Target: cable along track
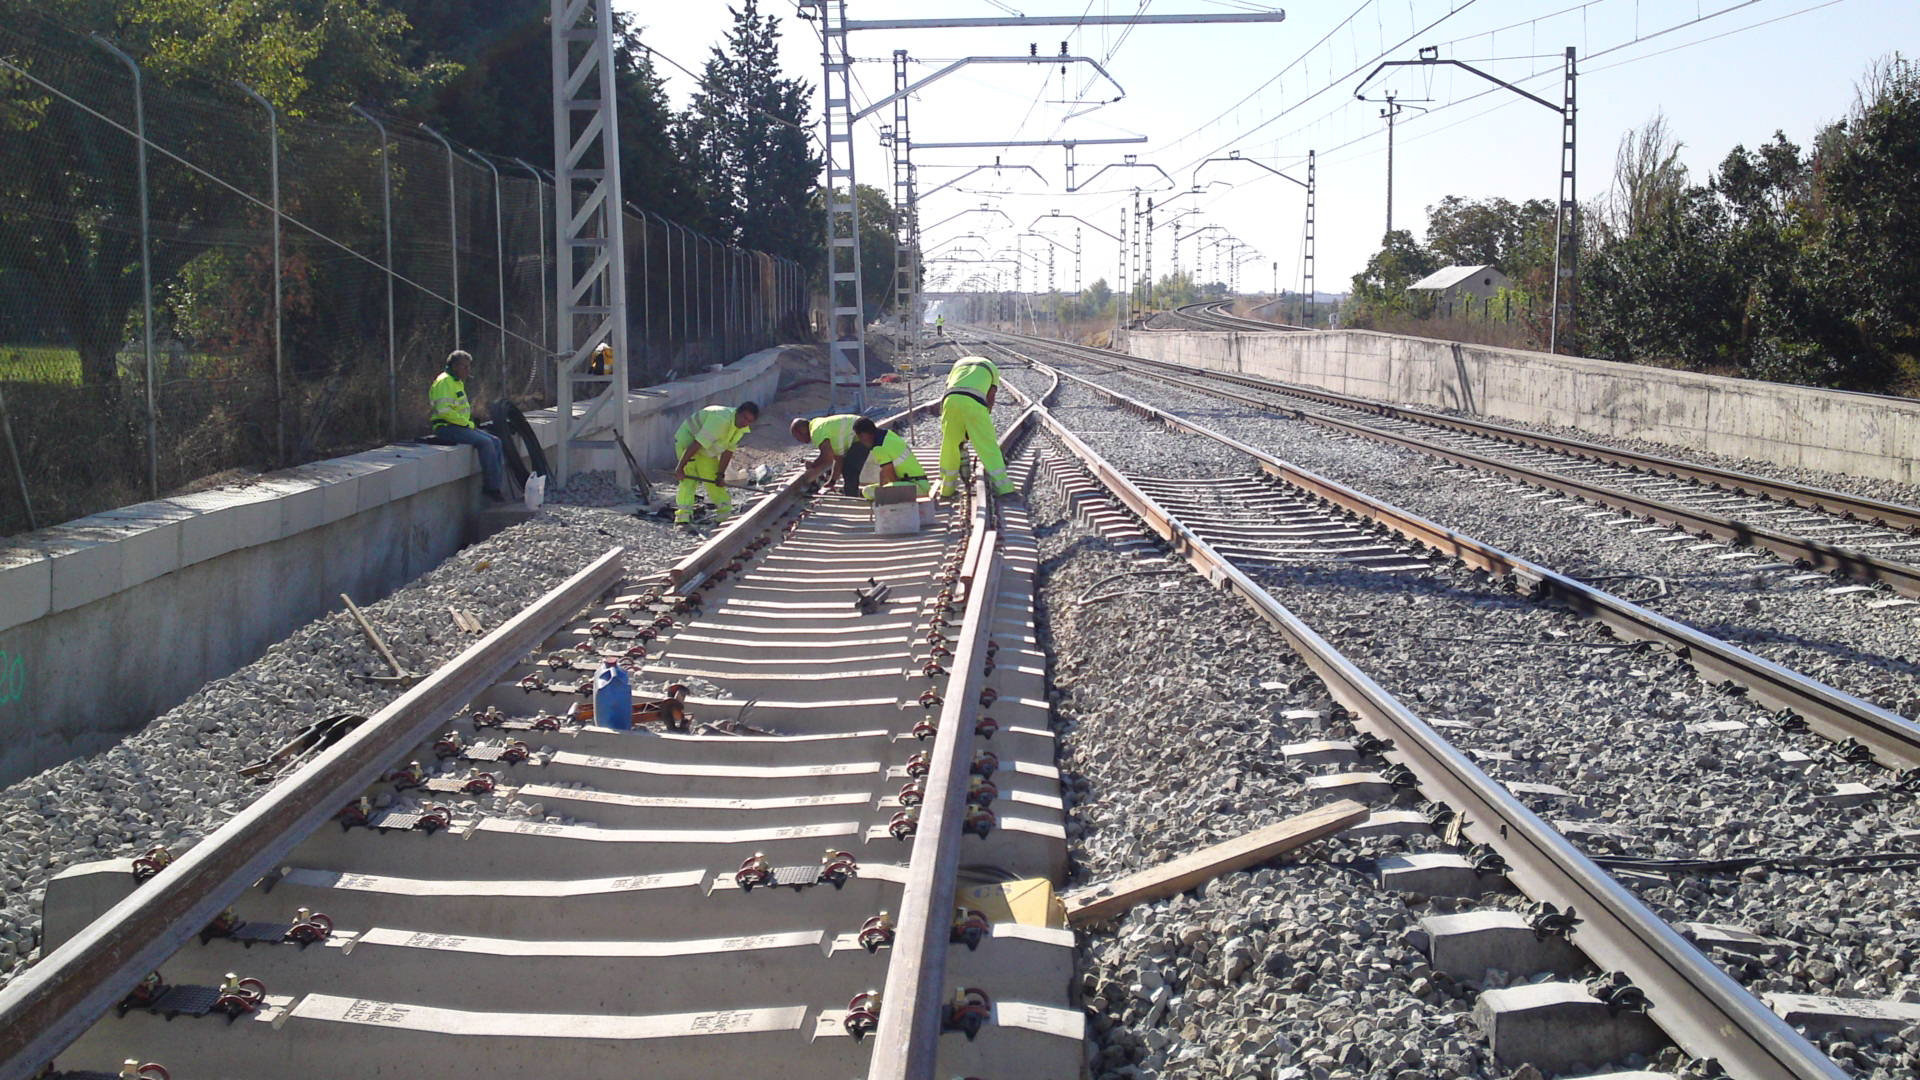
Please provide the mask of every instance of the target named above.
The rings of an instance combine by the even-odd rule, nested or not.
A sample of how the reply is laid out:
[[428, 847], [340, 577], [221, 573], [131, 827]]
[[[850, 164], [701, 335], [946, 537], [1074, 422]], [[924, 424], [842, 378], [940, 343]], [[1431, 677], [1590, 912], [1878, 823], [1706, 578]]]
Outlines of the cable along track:
[[[788, 1076], [1075, 1075], [1084, 1022], [1069, 1001], [1073, 935], [1004, 901], [999, 877], [1060, 879], [1065, 861], [1063, 814], [1032, 616], [1030, 537], [1018, 509], [996, 510], [980, 484], [919, 535], [874, 535], [863, 500], [808, 496], [800, 475], [655, 582], [619, 589], [620, 551], [611, 551], [311, 761], [194, 849], [135, 869], [123, 860], [69, 870], [48, 888], [49, 955], [0, 992], [0, 1077], [34, 1077], [50, 1058], [79, 1075], [151, 1063], [185, 1076], [383, 1075], [392, 1069], [449, 1074], [600, 1077], [749, 1075], [776, 1066]], [[639, 685], [682, 684], [689, 722], [617, 733], [578, 722], [583, 688], [604, 658], [617, 659]], [[965, 866], [994, 867], [985, 885], [960, 878]]]
[[[1695, 1057], [1712, 1058], [1735, 1077], [1840, 1077], [1846, 1074], [1512, 794], [1282, 605], [1215, 545], [1206, 528], [1192, 525], [1103, 458], [1049, 412], [1040, 415], [1041, 428], [1119, 501], [1208, 579], [1240, 596], [1262, 618], [1277, 628], [1363, 729], [1380, 740], [1374, 750], [1393, 764], [1407, 766], [1425, 798], [1445, 809], [1449, 840], [1487, 844], [1499, 856], [1506, 877], [1528, 897], [1576, 911], [1582, 921], [1572, 932], [1572, 942], [1603, 970], [1622, 972], [1654, 1005], [1648, 1016], [1676, 1043]], [[1575, 595], [1592, 590], [1406, 514], [1393, 526], [1420, 530], [1422, 543], [1486, 569], [1526, 578], [1546, 588], [1570, 587]], [[1369, 499], [1325, 480], [1314, 496], [1330, 505], [1373, 506]], [[1198, 434], [1210, 433], [1135, 402], [1127, 406], [1140, 414]], [[1273, 462], [1289, 474], [1288, 482], [1319, 479]]]
[[1291, 385], [1242, 374], [1206, 371], [1090, 347], [998, 332], [994, 336], [1012, 338], [1119, 371], [1150, 378], [1249, 407], [1280, 413], [1347, 435], [1382, 442], [1544, 488], [1735, 547], [1760, 549], [1812, 570], [1838, 572], [1864, 584], [1893, 590], [1901, 607], [1920, 597], [1920, 566], [1900, 560], [1906, 554], [1920, 554], [1920, 509], [1825, 489], [1556, 436]]

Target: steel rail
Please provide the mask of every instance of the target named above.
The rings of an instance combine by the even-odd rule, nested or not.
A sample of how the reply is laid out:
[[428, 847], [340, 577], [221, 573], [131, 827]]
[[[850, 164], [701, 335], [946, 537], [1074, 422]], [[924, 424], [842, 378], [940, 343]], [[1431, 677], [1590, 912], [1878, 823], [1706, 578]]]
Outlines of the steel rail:
[[1240, 441], [1074, 374], [1062, 372], [1061, 377], [1106, 396], [1131, 412], [1183, 432], [1214, 440], [1254, 459], [1263, 472], [1318, 499], [1376, 523], [1443, 556], [1455, 558], [1495, 576], [1511, 578], [1526, 592], [1559, 600], [1577, 614], [1598, 621], [1624, 639], [1656, 642], [1690, 662], [1703, 677], [1715, 683], [1732, 682], [1773, 710], [1790, 710], [1813, 730], [1836, 743], [1853, 738], [1870, 749], [1876, 762], [1896, 770], [1920, 767], [1920, 724], [1685, 624], [1466, 535], [1273, 456]]
[[1413, 769], [1426, 796], [1465, 815], [1467, 836], [1493, 846], [1509, 864], [1508, 878], [1528, 896], [1576, 910], [1584, 921], [1573, 931], [1576, 944], [1601, 968], [1623, 971], [1656, 1004], [1649, 1017], [1688, 1054], [1716, 1059], [1732, 1074], [1747, 1080], [1790, 1078], [1838, 1080], [1848, 1074], [1719, 968], [1605, 872], [1245, 574], [1120, 473], [1044, 409], [1038, 421], [1120, 500], [1211, 582], [1233, 590], [1263, 619], [1274, 626], [1361, 725], [1393, 743], [1384, 755]]
[[1463, 433], [1660, 475], [1716, 486], [1737, 494], [1745, 494], [1898, 529], [1920, 532], [1920, 508], [1788, 481], [1488, 422], [1457, 417], [1413, 407], [1389, 404], [1315, 388], [1303, 387], [1242, 373], [1212, 372], [1144, 357], [1126, 357], [1135, 363], [1174, 373], [1197, 374], [1251, 388], [1349, 408], [1411, 423], [1442, 427]]
[[1503, 475], [1529, 484], [1555, 490], [1701, 536], [1710, 536], [1743, 546], [1759, 548], [1818, 569], [1838, 572], [1859, 581], [1884, 583], [1900, 595], [1920, 598], [1920, 566], [1881, 558], [1852, 549], [1784, 533], [1706, 511], [1671, 504], [1628, 491], [1455, 448], [1227, 390], [1154, 369], [1161, 362], [1131, 363], [1139, 359], [1101, 351], [1095, 356], [1086, 347], [1045, 343], [1127, 373], [1140, 374], [1239, 404], [1281, 414], [1347, 434], [1382, 442], [1479, 470]]
[[262, 796], [0, 991], [0, 1080], [27, 1080], [122, 1000], [131, 987], [206, 926], [242, 892], [280, 863], [297, 845], [382, 774], [409, 747], [428, 737], [451, 711], [483, 690], [621, 578], [623, 548], [615, 547], [553, 589], [428, 677]]
[[[945, 690], [926, 783], [928, 793], [908, 863], [910, 870], [900, 901], [901, 909], [883, 992], [868, 1080], [930, 1080], [934, 1077], [944, 1017], [946, 957], [951, 946], [951, 913], [955, 904], [968, 783], [985, 659], [997, 608], [1003, 560], [988, 489], [983, 475], [972, 483], [973, 510], [961, 578], [967, 589], [961, 624], [949, 666], [951, 676]], [[1010, 451], [1042, 406], [1033, 401], [997, 440], [1003, 452]]]

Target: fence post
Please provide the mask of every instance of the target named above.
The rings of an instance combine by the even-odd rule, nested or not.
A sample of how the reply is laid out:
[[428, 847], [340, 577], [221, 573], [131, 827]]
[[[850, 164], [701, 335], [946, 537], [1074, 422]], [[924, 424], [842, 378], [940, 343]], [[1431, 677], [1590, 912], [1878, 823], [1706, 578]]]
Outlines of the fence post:
[[352, 104], [351, 110], [374, 126], [381, 139], [381, 166], [384, 245], [383, 258], [386, 291], [387, 357], [389, 392], [389, 440], [398, 438], [397, 336], [392, 241], [390, 142], [386, 128], [374, 115], [357, 104]]
[[273, 334], [276, 427], [276, 463], [282, 465], [288, 462], [285, 426], [285, 389], [284, 385], [281, 211], [278, 142], [278, 115], [276, 107], [263, 96], [245, 84], [235, 80], [235, 84], [267, 111], [270, 123], [270, 187], [272, 208], [272, 237], [274, 330]]
[[132, 76], [139, 203], [143, 313], [143, 347], [145, 371], [147, 464], [149, 497], [158, 499], [157, 440], [157, 393], [152, 293], [148, 164], [147, 143], [144, 118], [143, 72], [134, 60], [101, 34], [92, 33], [91, 40], [125, 64]]
[[3, 392], [0, 392], [0, 433], [4, 435], [11, 457], [18, 487], [30, 529], [38, 530], [37, 518], [33, 510], [28, 487], [20, 455], [13, 434]]
[[470, 149], [470, 153], [492, 173], [495, 208], [497, 304], [500, 357], [500, 371], [499, 392], [503, 395], [508, 394], [508, 376], [507, 357], [508, 341], [505, 292], [504, 227], [501, 180], [498, 169], [485, 154]]
[[453, 349], [461, 349], [460, 322], [461, 312], [459, 274], [459, 241], [457, 195], [454, 171], [454, 150], [449, 140], [423, 122], [417, 126], [441, 143], [447, 155], [447, 185], [449, 201], [450, 257], [452, 277], [453, 333]]
[[[548, 201], [545, 196], [544, 183], [538, 171], [531, 165], [518, 158], [513, 158], [514, 162], [528, 172], [536, 186], [537, 229], [541, 271], [539, 278], [540, 322], [537, 336], [541, 344], [541, 353], [551, 353], [553, 349], [553, 340], [548, 333], [547, 284], [550, 279], [547, 255], [545, 223]], [[546, 367], [544, 355], [534, 366], [534, 371], [539, 372]]]
[[637, 216], [642, 239], [642, 271], [641, 278], [643, 333], [641, 337], [642, 348], [647, 354], [650, 362], [654, 329], [651, 317], [651, 290], [650, 229], [648, 225], [646, 212], [640, 211]]

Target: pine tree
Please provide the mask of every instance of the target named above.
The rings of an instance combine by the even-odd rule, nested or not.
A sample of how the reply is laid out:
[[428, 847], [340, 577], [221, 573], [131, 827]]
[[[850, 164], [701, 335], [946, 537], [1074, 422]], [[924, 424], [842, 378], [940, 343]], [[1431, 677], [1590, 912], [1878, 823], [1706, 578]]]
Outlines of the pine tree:
[[716, 47], [707, 63], [684, 130], [683, 147], [706, 185], [703, 193], [719, 236], [731, 242], [808, 263], [818, 260], [820, 247], [819, 230], [807, 207], [816, 189], [822, 161], [812, 152], [806, 128], [811, 87], [803, 80], [778, 78], [779, 19], [759, 13], [757, 0], [746, 0], [741, 7], [729, 9], [735, 20], [724, 47]]

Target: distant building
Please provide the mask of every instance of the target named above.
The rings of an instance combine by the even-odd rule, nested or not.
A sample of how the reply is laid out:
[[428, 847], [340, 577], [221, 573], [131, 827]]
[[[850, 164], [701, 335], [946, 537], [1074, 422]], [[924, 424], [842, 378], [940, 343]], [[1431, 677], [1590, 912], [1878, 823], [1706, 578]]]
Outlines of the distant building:
[[1457, 305], [1468, 298], [1477, 298], [1484, 303], [1510, 284], [1509, 277], [1492, 265], [1457, 265], [1444, 268], [1408, 286], [1408, 291], [1430, 293], [1435, 301], [1435, 312], [1443, 316], [1451, 315]]

